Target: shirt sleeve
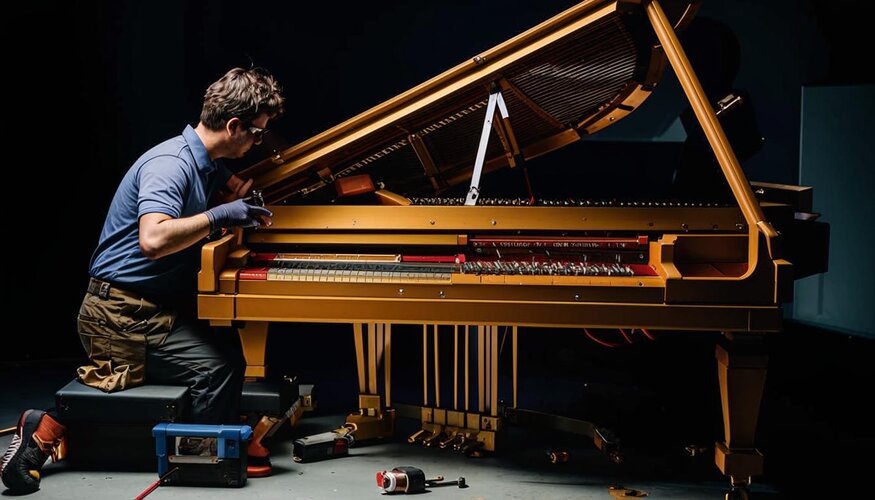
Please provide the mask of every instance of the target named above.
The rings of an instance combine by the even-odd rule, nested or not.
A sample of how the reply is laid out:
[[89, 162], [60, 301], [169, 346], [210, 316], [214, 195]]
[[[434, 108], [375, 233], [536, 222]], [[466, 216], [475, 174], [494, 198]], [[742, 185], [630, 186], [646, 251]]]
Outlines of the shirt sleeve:
[[138, 199], [138, 217], [151, 213], [162, 213], [179, 219], [184, 206], [185, 195], [191, 183], [188, 177], [182, 160], [174, 156], [160, 156], [150, 160], [141, 167], [138, 173], [139, 186]]

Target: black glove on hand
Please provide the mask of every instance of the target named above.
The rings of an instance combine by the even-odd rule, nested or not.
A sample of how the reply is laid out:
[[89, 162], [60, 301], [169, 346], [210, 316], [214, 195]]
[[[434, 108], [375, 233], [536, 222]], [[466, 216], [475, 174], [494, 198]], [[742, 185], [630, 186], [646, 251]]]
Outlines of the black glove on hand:
[[211, 232], [219, 228], [242, 227], [257, 227], [261, 222], [258, 216], [273, 216], [272, 212], [263, 207], [248, 204], [242, 199], [237, 200], [214, 207], [204, 212], [209, 219]]

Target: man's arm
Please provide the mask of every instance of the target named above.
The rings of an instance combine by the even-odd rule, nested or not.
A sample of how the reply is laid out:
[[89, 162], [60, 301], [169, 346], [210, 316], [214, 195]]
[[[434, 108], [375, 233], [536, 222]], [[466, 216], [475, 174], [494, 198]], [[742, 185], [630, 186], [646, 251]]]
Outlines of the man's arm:
[[169, 215], [158, 212], [145, 214], [139, 218], [139, 244], [141, 251], [147, 258], [154, 260], [184, 249], [196, 243], [213, 231], [221, 228], [242, 227], [255, 227], [261, 225], [270, 225], [272, 213], [266, 208], [245, 203], [245, 201], [239, 199], [212, 208], [200, 214], [184, 218], [174, 218]]
[[202, 213], [189, 217], [177, 219], [162, 213], [147, 213], [139, 218], [139, 245], [143, 254], [152, 261], [182, 250], [196, 243], [207, 236], [210, 231], [210, 221], [206, 214]]

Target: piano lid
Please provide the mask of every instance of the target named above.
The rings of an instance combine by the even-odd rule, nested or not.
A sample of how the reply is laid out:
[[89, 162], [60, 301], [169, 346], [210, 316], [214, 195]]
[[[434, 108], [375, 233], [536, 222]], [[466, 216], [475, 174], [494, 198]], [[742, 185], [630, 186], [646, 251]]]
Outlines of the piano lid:
[[[490, 93], [500, 91], [507, 106], [509, 120], [494, 120], [483, 169], [484, 173], [542, 155], [580, 139], [582, 134], [592, 134], [630, 114], [649, 96], [662, 74], [666, 60], [640, 4], [648, 0], [587, 0], [435, 77], [324, 132], [287, 149], [243, 171], [241, 175], [255, 178], [255, 187], [263, 190], [267, 203], [289, 202], [317, 191], [343, 176], [367, 173], [390, 190], [410, 196], [431, 194], [470, 181]], [[683, 27], [693, 17], [698, 1], [666, 0], [660, 3], [676, 29]]]

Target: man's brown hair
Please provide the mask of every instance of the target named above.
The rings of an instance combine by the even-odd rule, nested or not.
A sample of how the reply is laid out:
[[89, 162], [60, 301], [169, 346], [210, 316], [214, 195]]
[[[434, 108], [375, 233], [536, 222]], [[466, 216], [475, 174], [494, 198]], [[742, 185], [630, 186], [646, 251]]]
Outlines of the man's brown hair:
[[200, 120], [210, 130], [222, 130], [226, 122], [232, 118], [237, 117], [245, 124], [249, 124], [262, 113], [274, 118], [282, 113], [284, 100], [281, 87], [274, 77], [264, 69], [258, 68], [247, 69], [233, 68], [217, 81], [210, 85], [205, 94]]

